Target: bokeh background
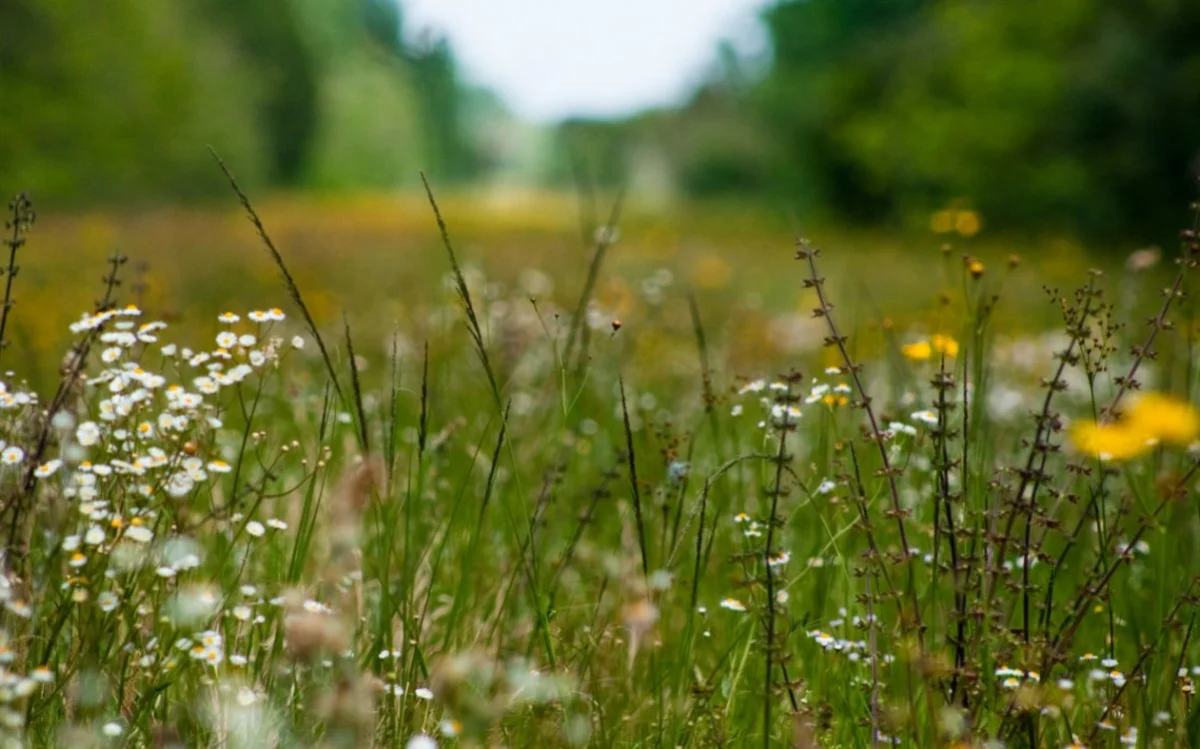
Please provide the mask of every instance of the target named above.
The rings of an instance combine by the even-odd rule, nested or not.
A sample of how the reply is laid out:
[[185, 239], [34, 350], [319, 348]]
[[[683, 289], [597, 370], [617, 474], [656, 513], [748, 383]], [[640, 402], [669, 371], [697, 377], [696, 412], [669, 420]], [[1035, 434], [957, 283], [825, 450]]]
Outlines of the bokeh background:
[[[65, 0], [0, 0], [0, 188], [31, 191], [40, 217], [23, 262], [17, 302], [38, 312], [18, 315], [17, 342], [54, 349], [65, 339], [65, 324], [92, 300], [104, 256], [116, 249], [130, 256], [129, 286], [162, 316], [282, 303], [282, 293], [207, 146], [219, 152], [257, 203], [323, 323], [347, 314], [389, 326], [421, 318], [422, 305], [446, 293], [436, 281], [446, 268], [418, 182], [423, 169], [447, 204], [447, 216], [467, 258], [498, 283], [515, 285], [530, 267], [556, 280], [564, 308], [576, 299], [595, 236], [618, 192], [626, 193], [621, 242], [596, 296], [608, 316], [637, 314], [646, 278], [671, 278], [709, 295], [704, 303], [778, 351], [794, 335], [762, 333], [809, 306], [793, 284], [778, 284], [797, 231], [839, 250], [830, 271], [855, 298], [872, 302], [863, 319], [917, 320], [939, 308], [928, 279], [945, 257], [971, 253], [997, 269], [1015, 252], [1037, 271], [1013, 283], [1036, 297], [1043, 278], [1074, 278], [1090, 264], [1118, 264], [1133, 251], [1159, 245], [1171, 251], [1194, 194], [1200, 147], [1200, 8], [1193, 0], [1004, 0], [649, 0], [637, 3], [427, 0], [118, 0], [98, 9]], [[1041, 307], [1017, 309], [1016, 318], [1048, 319]]]
[[[953, 200], [966, 202], [999, 229], [1072, 231], [1096, 238], [1146, 239], [1177, 221], [1200, 156], [1200, 6], [1187, 0], [1122, 1], [836, 0], [714, 3], [729, 24], [718, 31], [683, 29], [708, 3], [649, 3], [588, 13], [578, 1], [540, 9], [538, 3], [411, 2], [400, 0], [122, 0], [91, 11], [67, 0], [3, 0], [0, 34], [0, 173], [6, 188], [24, 187], [51, 202], [173, 202], [221, 195], [224, 187], [203, 145], [216, 147], [249, 185], [316, 192], [411, 188], [421, 167], [441, 183], [568, 187], [582, 169], [607, 186], [626, 183], [656, 200], [696, 198], [778, 199], [799, 214], [873, 223], [927, 221], [931, 211]], [[646, 110], [602, 116], [623, 104], [612, 84], [677, 75], [677, 60], [623, 55], [625, 46], [647, 39], [668, 54], [676, 35], [689, 33], [710, 46], [706, 67], [690, 69], [675, 101], [650, 102]], [[513, 60], [506, 75], [561, 79], [567, 99], [528, 102], [532, 122], [505, 102], [523, 92], [486, 89], [487, 70], [463, 73], [453, 29], [461, 28], [462, 44]], [[556, 38], [600, 35], [613, 54], [593, 71]], [[570, 105], [584, 111], [593, 100], [600, 116], [569, 117]], [[486, 16], [480, 24], [454, 23], [454, 16]], [[596, 17], [616, 17], [602, 29], [591, 29]]]

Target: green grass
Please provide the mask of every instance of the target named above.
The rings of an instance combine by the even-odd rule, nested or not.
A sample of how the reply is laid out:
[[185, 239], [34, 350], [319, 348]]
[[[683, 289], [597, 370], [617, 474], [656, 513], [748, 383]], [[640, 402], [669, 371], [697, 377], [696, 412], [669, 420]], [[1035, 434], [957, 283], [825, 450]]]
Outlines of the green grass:
[[[455, 202], [422, 230], [442, 245], [394, 295], [411, 298], [404, 319], [369, 314], [390, 306], [381, 277], [366, 277], [346, 322], [309, 296], [310, 269], [278, 240], [275, 262], [293, 279], [256, 307], [288, 306], [286, 318], [220, 323], [199, 296], [176, 308], [181, 324], [130, 338], [161, 309], [94, 316], [54, 385], [23, 386], [20, 339], [0, 354], [11, 399], [0, 412], [0, 439], [23, 454], [0, 469], [5, 572], [0, 723], [8, 740], [36, 745], [395, 746], [427, 733], [445, 746], [881, 746], [890, 736], [904, 746], [1068, 746], [1112, 746], [1134, 728], [1140, 745], [1194, 745], [1200, 736], [1187, 670], [1197, 665], [1194, 580], [1200, 569], [1193, 452], [1168, 444], [1127, 462], [1100, 462], [1072, 450], [1066, 426], [1132, 399], [1119, 385], [1132, 372], [1148, 387], [1190, 398], [1197, 376], [1191, 299], [1154, 293], [1165, 284], [1151, 273], [1077, 274], [1080, 291], [1039, 291], [1033, 279], [1064, 271], [993, 264], [977, 279], [955, 257], [877, 268], [859, 256], [790, 248], [683, 271], [669, 259], [612, 263], [594, 247], [539, 279], [516, 251], [476, 264], [481, 238], [458, 242]], [[957, 355], [910, 362], [901, 346], [931, 332], [954, 337]], [[114, 260], [101, 307], [122, 310], [133, 298], [130, 264]], [[37, 230], [17, 254], [20, 266], [38, 266]], [[923, 285], [888, 288], [903, 267]], [[218, 333], [255, 336], [217, 349]], [[33, 311], [15, 306], [11, 331]], [[263, 239], [276, 237], [264, 210]]]

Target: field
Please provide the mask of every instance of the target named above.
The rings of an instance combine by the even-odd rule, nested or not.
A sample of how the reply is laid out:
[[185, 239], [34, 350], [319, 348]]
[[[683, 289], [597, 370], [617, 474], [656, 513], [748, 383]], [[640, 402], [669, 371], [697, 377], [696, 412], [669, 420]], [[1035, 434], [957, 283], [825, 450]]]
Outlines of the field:
[[693, 206], [657, 213], [630, 205], [614, 223], [608, 208], [540, 194], [496, 199], [462, 192], [439, 202], [444, 235], [425, 196], [266, 199], [246, 211], [232, 206], [29, 216], [15, 204], [0, 363], [0, 527], [6, 535], [0, 618], [0, 730], [10, 746], [738, 746], [845, 747], [1196, 746], [1200, 736], [1194, 693], [1198, 553], [1196, 377], [1195, 243], [1105, 261], [1064, 240], [891, 234], [799, 227], [759, 206]]

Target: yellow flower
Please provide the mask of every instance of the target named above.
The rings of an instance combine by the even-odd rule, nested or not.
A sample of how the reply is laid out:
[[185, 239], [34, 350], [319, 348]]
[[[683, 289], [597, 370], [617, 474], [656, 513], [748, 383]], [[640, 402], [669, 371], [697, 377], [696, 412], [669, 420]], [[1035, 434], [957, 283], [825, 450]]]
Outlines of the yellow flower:
[[917, 361], [930, 359], [932, 352], [932, 348], [929, 341], [922, 340], [913, 343], [907, 344], [902, 347], [902, 352], [904, 356], [911, 360]]
[[1122, 460], [1137, 456], [1161, 442], [1179, 445], [1189, 445], [1200, 435], [1200, 416], [1190, 403], [1162, 393], [1146, 393], [1139, 397], [1121, 421], [1111, 424], [1102, 425], [1089, 421], [1080, 422], [1072, 429], [1071, 438], [1077, 449], [1084, 453], [1106, 460]]
[[848, 403], [848, 399], [845, 395], [829, 393], [825, 395], [821, 401], [827, 405], [834, 407], [843, 406]]
[[1126, 421], [1131, 428], [1145, 433], [1154, 439], [1173, 444], [1186, 446], [1195, 440], [1200, 431], [1200, 419], [1195, 408], [1188, 402], [1160, 393], [1145, 393], [1134, 404], [1127, 415]]
[[1153, 446], [1153, 440], [1145, 433], [1131, 428], [1124, 423], [1100, 424], [1089, 420], [1076, 423], [1071, 430], [1070, 437], [1076, 448], [1081, 452], [1105, 461], [1112, 460], [1126, 460], [1145, 452]]
[[970, 210], [958, 212], [955, 216], [954, 223], [956, 231], [963, 237], [969, 237], [973, 236], [979, 232], [981, 228], [981, 220], [976, 212]]
[[934, 353], [943, 354], [949, 357], [956, 357], [959, 350], [959, 345], [953, 338], [936, 333], [931, 339], [918, 341], [902, 346], [901, 351], [906, 358], [916, 361], [921, 361], [930, 359]]
[[948, 336], [939, 334], [934, 334], [931, 339], [932, 347], [935, 352], [945, 354], [950, 357], [956, 357], [959, 350], [959, 344], [952, 338]]

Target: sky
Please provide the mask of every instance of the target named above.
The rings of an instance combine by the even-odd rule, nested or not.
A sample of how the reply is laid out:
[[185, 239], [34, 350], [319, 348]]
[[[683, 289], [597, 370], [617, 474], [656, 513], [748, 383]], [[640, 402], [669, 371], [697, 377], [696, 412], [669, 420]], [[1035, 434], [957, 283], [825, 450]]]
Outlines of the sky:
[[571, 116], [617, 116], [679, 100], [712, 67], [718, 42], [729, 38], [741, 49], [753, 51], [763, 45], [755, 13], [766, 0], [401, 0], [408, 34], [430, 27], [446, 34], [468, 81], [494, 89], [519, 116], [536, 121], [551, 121]]

